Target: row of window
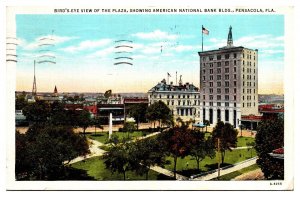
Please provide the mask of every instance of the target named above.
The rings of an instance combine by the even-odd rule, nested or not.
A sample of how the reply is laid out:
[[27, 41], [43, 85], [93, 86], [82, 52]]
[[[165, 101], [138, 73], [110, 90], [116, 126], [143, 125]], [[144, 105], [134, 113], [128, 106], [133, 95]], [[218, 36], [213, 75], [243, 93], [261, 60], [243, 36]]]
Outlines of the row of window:
[[[247, 68], [247, 73], [250, 73], [251, 75], [252, 69], [251, 68]], [[242, 72], [243, 70], [243, 74], [245, 72], [245, 68], [243, 66]], [[256, 71], [254, 68], [253, 71], [254, 75]]]
[[[248, 95], [247, 98], [247, 100], [251, 100], [252, 96], [251, 98], [251, 95]], [[245, 100], [245, 96], [242, 97], [243, 101]], [[254, 95], [253, 97], [254, 101], [256, 98]]]
[[[222, 100], [222, 96], [220, 95], [215, 95], [217, 96], [216, 99], [217, 100]], [[230, 96], [229, 98], [229, 95], [224, 95], [224, 100], [229, 100]], [[209, 95], [209, 100], [214, 100], [214, 95]], [[236, 95], [233, 95], [233, 100], [236, 100]], [[206, 95], [203, 95], [203, 100], [207, 99], [206, 98]]]
[[[193, 98], [194, 96], [195, 100], [196, 98], [200, 98], [200, 94], [199, 96], [198, 94], [193, 96], [193, 95], [188, 95], [182, 94], [184, 95], [178, 95], [177, 94], [177, 98], [181, 99], [179, 98], [184, 98], [182, 99], [186, 98], [190, 99], [188, 98]], [[161, 100], [162, 96], [163, 95], [158, 94], [160, 95], [150, 95], [150, 98], [160, 98]], [[166, 98], [169, 98], [167, 99], [172, 98], [172, 99], [176, 98], [176, 96], [172, 95], [166, 95]]]
[[230, 56], [234, 58], [234, 59], [237, 58], [237, 53], [232, 53], [234, 54], [228, 54], [220, 55], [222, 54], [216, 55], [211, 55], [207, 57], [208, 56], [203, 57], [202, 60], [205, 61], [207, 60], [212, 61], [216, 59], [217, 60], [225, 59], [229, 59], [230, 57]]
[[[230, 72], [230, 68], [228, 67], [226, 68], [225, 66], [224, 71], [225, 73], [229, 73]], [[209, 72], [209, 74], [214, 74], [214, 69], [213, 70], [212, 68], [208, 70], [207, 68], [207, 72]], [[220, 73], [218, 74], [222, 73], [222, 68], [218, 68], [216, 69], [217, 73]], [[237, 72], [237, 68], [235, 67], [233, 67], [233, 71], [234, 73]], [[206, 73], [206, 69], [203, 69], [202, 72], [204, 76]]]
[[[209, 65], [210, 68], [213, 68], [215, 63], [202, 63], [202, 67], [204, 68]], [[221, 67], [222, 66], [222, 62], [216, 62], [217, 67]], [[229, 61], [225, 61], [223, 65], [228, 66], [230, 65]], [[237, 65], [237, 61], [235, 59], [233, 62], [234, 67], [235, 66]]]
[[[243, 103], [243, 107], [247, 106], [248, 107], [252, 107], [251, 103], [252, 104], [250, 101], [248, 104], [247, 102], [245, 106], [245, 103]], [[255, 102], [253, 102], [253, 107], [255, 107]]]
[[[224, 75], [224, 79], [227, 80], [231, 79], [230, 78], [229, 75]], [[217, 76], [217, 80], [222, 80], [222, 75], [217, 75], [216, 78]], [[210, 75], [209, 78], [209, 80], [214, 80], [214, 75]], [[237, 79], [237, 75], [235, 73], [233, 76], [234, 79]], [[206, 76], [203, 76], [203, 81], [207, 80], [206, 79]]]
[[[182, 100], [184, 101], [178, 100], [177, 103], [178, 106], [182, 106], [180, 105], [184, 106], [199, 105], [200, 105], [200, 100], [194, 100], [194, 102], [187, 100], [188, 101]], [[173, 106], [175, 103], [173, 100], [171, 101], [168, 100], [167, 103], [167, 105]]]
[[[252, 66], [252, 62], [251, 61], [247, 61], [246, 64], [248, 66]], [[243, 59], [243, 65], [245, 65], [245, 61]], [[255, 62], [253, 62], [253, 66], [255, 67]]]
[[255, 82], [251, 83], [253, 82], [249, 82], [245, 83], [245, 81], [243, 81], [243, 86], [244, 86], [246, 85], [244, 84], [248, 84], [246, 86], [250, 87], [251, 85], [252, 87], [252, 83], [255, 88], [256, 84]]
[[[230, 82], [229, 81], [225, 81], [224, 85], [225, 87], [229, 87], [230, 86]], [[217, 81], [217, 87], [221, 87], [222, 85], [222, 81]], [[214, 82], [209, 82], [209, 87], [214, 87]], [[233, 81], [233, 86], [237, 86], [237, 81]], [[205, 87], [206, 86], [206, 82], [201, 82], [203, 83], [203, 87]]]
[[193, 110], [191, 109], [177, 109], [177, 114], [181, 116], [192, 116], [193, 114]]
[[[225, 107], [229, 107], [229, 102], [225, 102]], [[217, 106], [221, 107], [219, 106], [221, 106], [221, 102], [217, 102]], [[213, 106], [213, 102], [209, 102], [209, 106]], [[205, 106], [205, 104], [207, 103], [203, 102], [203, 106]], [[236, 107], [236, 103], [234, 103], [234, 107]]]

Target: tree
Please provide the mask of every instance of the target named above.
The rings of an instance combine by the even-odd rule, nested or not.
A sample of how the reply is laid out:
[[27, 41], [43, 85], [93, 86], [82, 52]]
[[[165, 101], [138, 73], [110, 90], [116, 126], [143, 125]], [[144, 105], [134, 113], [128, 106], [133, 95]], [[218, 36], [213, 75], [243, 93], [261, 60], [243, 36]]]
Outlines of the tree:
[[188, 155], [189, 155], [193, 142], [192, 141], [194, 140], [191, 134], [191, 130], [185, 125], [184, 125], [180, 127], [177, 126], [172, 128], [162, 133], [157, 137], [160, 142], [164, 147], [164, 151], [173, 158], [174, 164], [173, 170], [174, 174], [174, 178], [176, 179], [176, 174], [177, 160], [179, 157], [183, 158]]
[[252, 151], [255, 146], [255, 142], [247, 142], [246, 145], [248, 148], [248, 152], [250, 149], [250, 152], [251, 156], [250, 156], [252, 159]]
[[23, 110], [23, 107], [24, 109], [27, 105], [27, 103], [25, 99], [25, 94], [21, 94], [21, 95], [16, 96], [15, 101], [15, 109], [18, 110]]
[[257, 133], [255, 139], [255, 144], [256, 142], [255, 148], [257, 152], [258, 158], [257, 163], [260, 167], [266, 179], [272, 179], [270, 180], [280, 179], [280, 180], [284, 179], [284, 159], [276, 159], [270, 156], [269, 153], [276, 149], [284, 147], [284, 122], [283, 118], [272, 118], [274, 119], [264, 120], [259, 123], [257, 129]]
[[236, 147], [237, 140], [237, 136], [238, 134], [237, 130], [233, 128], [233, 126], [229, 123], [225, 123], [225, 124], [221, 121], [216, 124], [217, 125], [213, 128], [212, 137], [212, 138], [216, 144], [218, 138], [220, 141], [220, 147], [222, 162], [223, 165], [224, 161], [226, 150], [233, 150], [230, 148], [235, 147]]
[[107, 98], [111, 97], [112, 93], [112, 90], [108, 90], [104, 93], [104, 97]]
[[206, 140], [204, 133], [193, 131], [192, 133], [192, 137], [193, 137], [190, 155], [196, 160], [197, 164], [197, 169], [200, 170], [200, 162], [207, 156], [211, 157], [212, 159], [215, 155], [215, 150], [214, 143], [211, 137], [208, 137]]
[[48, 119], [50, 115], [51, 109], [49, 104], [43, 101], [38, 100], [34, 103], [31, 103], [26, 106], [23, 110], [24, 115], [25, 115], [27, 120], [32, 123], [42, 122], [46, 122]]
[[130, 106], [129, 111], [129, 115], [135, 119], [137, 126], [137, 130], [139, 130], [139, 123], [144, 121], [146, 120], [146, 116], [147, 106], [148, 108], [147, 104], [140, 103], [142, 104], [137, 104]]
[[161, 127], [161, 123], [170, 123], [170, 119], [171, 120], [173, 121], [173, 117], [171, 111], [165, 103], [161, 101], [157, 101], [159, 102], [154, 102], [153, 104], [148, 107], [146, 114], [147, 119], [150, 121], [159, 121]]
[[123, 143], [125, 144], [120, 144], [114, 145], [110, 148], [108, 152], [105, 153], [103, 157], [105, 161], [104, 162], [106, 166], [106, 168], [110, 169], [112, 173], [118, 172], [123, 174], [123, 179], [126, 180], [126, 172], [132, 169], [133, 169], [134, 158], [132, 157], [130, 153], [134, 151], [132, 149], [136, 147], [132, 144], [134, 143]]
[[123, 127], [123, 131], [126, 132], [127, 132], [127, 137], [129, 140], [129, 133], [136, 130], [136, 127], [133, 122], [125, 122]]
[[95, 127], [95, 136], [96, 134], [96, 128], [98, 128], [102, 130], [104, 129], [103, 125], [105, 124], [104, 119], [99, 117], [95, 117], [93, 120], [93, 123]]
[[19, 180], [23, 179], [46, 180], [55, 180], [64, 176], [65, 168], [64, 163], [69, 161], [79, 156], [86, 155], [89, 151], [87, 140], [78, 134], [74, 133], [72, 128], [68, 126], [58, 126], [46, 123], [32, 125], [25, 134], [16, 133], [16, 179]]
[[85, 110], [82, 110], [77, 112], [76, 119], [77, 125], [83, 129], [83, 133], [85, 137], [85, 132], [87, 128], [91, 125], [92, 125], [91, 116], [90, 117], [90, 112]]
[[210, 121], [206, 120], [204, 120], [204, 123], [206, 130], [207, 133], [207, 126], [210, 126]]
[[134, 168], [137, 174], [141, 175], [146, 174], [146, 180], [148, 180], [148, 176], [150, 169], [151, 166], [164, 164], [165, 162], [164, 151], [163, 153], [162, 148], [160, 142], [155, 138], [145, 138], [147, 139], [140, 140], [135, 143], [134, 143], [136, 147], [132, 153], [131, 154], [131, 155], [134, 159], [135, 157]]

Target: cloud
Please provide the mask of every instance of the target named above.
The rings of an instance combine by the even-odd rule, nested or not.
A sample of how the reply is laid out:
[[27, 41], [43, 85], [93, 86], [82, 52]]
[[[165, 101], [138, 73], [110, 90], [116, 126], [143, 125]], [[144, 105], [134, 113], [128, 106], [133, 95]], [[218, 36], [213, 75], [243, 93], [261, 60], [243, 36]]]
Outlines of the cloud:
[[169, 34], [168, 32], [164, 32], [160, 30], [156, 30], [152, 32], [141, 32], [134, 34], [133, 35], [133, 36], [141, 39], [154, 40], [174, 40], [178, 38], [178, 36], [174, 34]]
[[91, 49], [99, 48], [104, 47], [110, 44], [113, 41], [110, 39], [102, 39], [100, 40], [86, 40], [81, 42], [77, 45], [75, 46], [71, 46], [61, 49], [62, 50], [66, 52], [74, 53], [80, 51]]
[[59, 36], [57, 35], [47, 35], [45, 36], [41, 36], [36, 38], [33, 42], [29, 42], [24, 39], [20, 38], [18, 39], [19, 41], [18, 43], [20, 47], [24, 50], [34, 50], [38, 48], [42, 44], [49, 44], [56, 45], [69, 41], [73, 39], [76, 39], [76, 37]]

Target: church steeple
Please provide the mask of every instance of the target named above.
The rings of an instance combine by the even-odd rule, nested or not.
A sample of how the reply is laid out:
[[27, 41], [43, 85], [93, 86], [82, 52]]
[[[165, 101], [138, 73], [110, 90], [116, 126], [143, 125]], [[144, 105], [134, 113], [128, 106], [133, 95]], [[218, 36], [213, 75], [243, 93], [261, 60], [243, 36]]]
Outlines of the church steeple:
[[232, 47], [233, 45], [232, 31], [232, 27], [230, 25], [229, 30], [227, 43], [227, 47]]
[[53, 96], [58, 96], [58, 93], [56, 85], [55, 86]]

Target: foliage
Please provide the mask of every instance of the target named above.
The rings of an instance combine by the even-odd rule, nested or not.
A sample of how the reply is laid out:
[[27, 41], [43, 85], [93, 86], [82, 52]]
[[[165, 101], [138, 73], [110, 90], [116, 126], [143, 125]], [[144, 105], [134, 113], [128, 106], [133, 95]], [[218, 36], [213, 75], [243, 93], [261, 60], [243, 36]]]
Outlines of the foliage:
[[[161, 123], [166, 124], [170, 126], [174, 125], [173, 121], [173, 117], [171, 111], [165, 103], [161, 101], [157, 101], [159, 102], [154, 102], [153, 104], [148, 107], [146, 114], [146, 118], [150, 121], [159, 121], [161, 125]], [[159, 125], [160, 127], [162, 126], [160, 125]]]
[[213, 128], [212, 137], [212, 138], [216, 145], [216, 148], [218, 148], [217, 145], [217, 139], [221, 140], [220, 141], [220, 148], [222, 160], [222, 165], [224, 162], [224, 161], [226, 150], [231, 150], [232, 147], [236, 147], [237, 141], [237, 137], [238, 133], [236, 129], [234, 129], [232, 125], [228, 123], [225, 123], [225, 124], [221, 121], [216, 124], [217, 125]]
[[104, 97], [107, 98], [111, 97], [112, 93], [112, 90], [108, 90], [104, 93]]
[[210, 121], [208, 120], [204, 120], [204, 123], [206, 130], [207, 133], [207, 126], [210, 126]]
[[174, 166], [173, 170], [174, 174], [174, 178], [176, 178], [176, 168], [177, 160], [179, 157], [183, 158], [188, 155], [190, 154], [191, 148], [195, 140], [193, 137], [191, 132], [186, 125], [182, 125], [181, 127], [175, 126], [177, 127], [170, 128], [169, 130], [165, 131], [158, 136], [158, 139], [164, 148], [164, 152], [172, 157], [174, 161]]
[[123, 179], [126, 180], [126, 172], [132, 169], [133, 169], [134, 158], [131, 155], [132, 149], [135, 148], [132, 143], [123, 143], [125, 144], [121, 144], [113, 145], [108, 152], [105, 153], [103, 157], [105, 161], [104, 162], [106, 166], [106, 168], [111, 170], [112, 173], [118, 172], [123, 174]]
[[136, 104], [129, 107], [128, 112], [129, 110], [129, 115], [135, 119], [137, 126], [137, 131], [139, 128], [139, 123], [141, 122], [145, 122], [146, 120], [146, 113], [148, 105], [146, 104], [140, 103], [142, 104]]
[[37, 101], [33, 103], [29, 103], [23, 110], [23, 114], [25, 115], [27, 120], [32, 123], [42, 122], [46, 122], [48, 118], [50, 115], [51, 109], [49, 104], [44, 101], [37, 100]]
[[28, 130], [26, 134], [16, 133], [16, 176], [17, 180], [22, 179], [52, 180], [56, 179], [64, 173], [64, 162], [89, 153], [87, 140], [79, 135], [74, 133], [71, 127], [65, 126], [57, 126], [50, 124], [33, 124]]
[[193, 144], [191, 148], [191, 152], [190, 155], [196, 160], [197, 164], [197, 169], [200, 170], [200, 161], [201, 161], [207, 156], [211, 158], [213, 158], [215, 155], [215, 150], [214, 143], [211, 137], [208, 137], [206, 140], [204, 133], [198, 132], [193, 131], [192, 134], [194, 140], [193, 141], [192, 140]]
[[15, 101], [15, 109], [18, 110], [23, 110], [23, 107], [24, 109], [27, 105], [27, 103], [25, 99], [25, 94], [21, 94], [21, 95], [16, 96]]
[[135, 160], [134, 164], [134, 168], [137, 174], [140, 175], [146, 174], [146, 180], [148, 180], [148, 176], [150, 169], [151, 166], [157, 165], [161, 165], [165, 163], [164, 156], [160, 142], [155, 138], [147, 138], [142, 140], [141, 140], [134, 143], [135, 147], [134, 152], [131, 153], [131, 156], [136, 159]]
[[255, 140], [256, 145], [255, 146], [258, 156], [257, 164], [258, 164], [263, 172], [266, 179], [280, 179], [280, 180], [284, 179], [284, 159], [277, 159], [273, 158], [269, 155], [273, 150], [284, 147], [284, 120], [281, 118], [274, 118], [276, 119], [262, 120], [258, 125], [257, 132]]
[[81, 127], [83, 130], [84, 136], [85, 134], [85, 130], [93, 123], [90, 116], [90, 112], [85, 110], [81, 110], [76, 113], [76, 120], [77, 126]]
[[137, 129], [134, 123], [132, 122], [125, 122], [123, 127], [123, 131], [126, 132], [127, 132], [127, 137], [129, 140], [129, 133], [133, 132], [134, 131]]

